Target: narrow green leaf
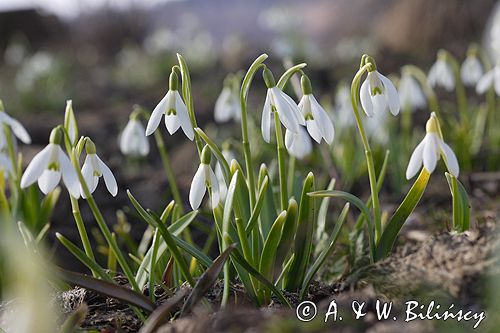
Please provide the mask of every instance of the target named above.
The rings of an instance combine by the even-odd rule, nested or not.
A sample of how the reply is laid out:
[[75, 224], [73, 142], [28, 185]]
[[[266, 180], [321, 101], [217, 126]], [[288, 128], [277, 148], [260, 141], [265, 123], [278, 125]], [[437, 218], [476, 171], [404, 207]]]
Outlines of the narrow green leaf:
[[257, 201], [252, 212], [249, 220], [247, 225], [245, 229], [245, 233], [246, 233], [248, 237], [255, 226], [259, 218], [259, 216], [263, 206], [266, 193], [269, 182], [269, 178], [266, 176], [264, 176], [263, 180], [260, 186], [258, 194]]
[[250, 219], [251, 213], [250, 200], [248, 188], [248, 184], [243, 176], [244, 174], [243, 170], [240, 164], [236, 160], [232, 160], [230, 168], [231, 175], [234, 175], [238, 170], [239, 174], [239, 178], [238, 176], [235, 192], [235, 202], [236, 216], [239, 216], [242, 220], [247, 221]]
[[102, 267], [94, 260], [90, 258], [79, 248], [73, 243], [61, 234], [56, 232], [56, 237], [61, 244], [69, 251], [81, 262], [88, 268], [93, 272], [96, 272], [101, 279], [106, 280], [111, 282], [112, 280]]
[[61, 188], [60, 187], [56, 187], [53, 191], [48, 194], [42, 201], [39, 214], [38, 217], [38, 224], [39, 226], [43, 226], [47, 224], [52, 214], [54, 208], [58, 201], [61, 192]]
[[341, 229], [346, 218], [350, 207], [349, 203], [346, 203], [338, 219], [334, 229], [330, 238], [328, 242], [328, 245], [318, 257], [307, 273], [303, 283], [300, 295], [300, 299], [303, 300], [312, 279], [319, 269], [323, 264], [328, 256], [332, 254], [335, 244], [340, 234]]
[[274, 223], [264, 244], [260, 260], [259, 266], [261, 274], [269, 280], [273, 282], [274, 276], [274, 268], [276, 257], [276, 252], [282, 235], [283, 227], [287, 217], [287, 212], [283, 211], [277, 218]]
[[417, 179], [396, 211], [387, 224], [383, 232], [379, 243], [376, 248], [375, 261], [382, 259], [389, 255], [399, 232], [409, 216], [413, 211], [420, 200], [426, 188], [430, 175], [428, 171], [424, 168], [423, 168]]
[[[315, 251], [317, 253], [323, 249], [324, 244], [328, 237], [325, 231], [326, 229], [326, 221], [328, 212], [328, 208], [330, 200], [330, 197], [326, 197], [321, 200], [321, 203], [318, 211], [317, 220], [317, 227], [315, 235], [316, 246]], [[333, 190], [335, 186], [336, 180], [335, 178], [332, 178], [327, 186], [327, 190]]]
[[236, 244], [232, 244], [227, 247], [227, 249], [216, 258], [213, 263], [202, 275], [198, 280], [185, 302], [181, 311], [181, 316], [188, 314], [191, 310], [204, 296], [217, 280], [226, 262], [229, 257], [231, 252], [236, 248]]
[[108, 297], [117, 299], [124, 302], [141, 308], [149, 312], [154, 311], [155, 305], [145, 296], [130, 289], [111, 282], [97, 279], [90, 276], [61, 269], [55, 269], [53, 273], [62, 280], [70, 284], [77, 285], [84, 288], [92, 290]]
[[126, 191], [133, 205], [144, 220], [151, 224], [159, 230], [161, 235], [163, 238], [176, 262], [179, 266], [184, 277], [190, 284], [190, 285], [194, 286], [194, 280], [191, 275], [187, 264], [184, 257], [182, 256], [172, 235], [165, 226], [160, 219], [156, 220], [156, 216], [152, 215], [145, 211], [139, 203], [133, 196], [130, 191]]
[[[284, 296], [280, 290], [275, 287], [273, 283], [268, 280], [261, 274], [251, 265], [247, 262], [241, 254], [237, 248], [231, 254], [231, 258], [243, 268], [250, 274], [272, 291], [275, 295], [282, 303], [282, 304], [286, 305], [290, 308], [292, 307], [288, 300]], [[228, 234], [225, 234], [226, 242], [231, 243], [232, 241]]]
[[470, 223], [470, 202], [466, 191], [464, 187], [458, 179], [452, 175], [446, 172], [445, 174], [449, 185], [452, 196], [453, 222], [453, 226], [454, 230], [459, 232], [463, 232], [469, 229]]
[[290, 252], [293, 247], [292, 246], [296, 232], [297, 224], [298, 209], [298, 205], [295, 199], [291, 198], [288, 203], [287, 214], [286, 220], [284, 224], [282, 233], [281, 237], [276, 254], [276, 265], [277, 267], [281, 266], [286, 259]]
[[373, 258], [375, 254], [375, 246], [374, 241], [372, 237], [374, 234], [374, 228], [373, 221], [370, 214], [368, 207], [357, 197], [349, 193], [343, 191], [334, 190], [330, 191], [319, 191], [308, 194], [315, 197], [337, 197], [347, 201], [352, 204], [356, 206], [361, 212], [368, 223], [368, 227], [369, 233], [368, 231], [369, 240], [370, 252]]
[[276, 218], [278, 214], [274, 200], [272, 177], [270, 177], [268, 170], [265, 164], [262, 164], [259, 171], [259, 183], [263, 184], [262, 183], [266, 175], [269, 180], [269, 185], [267, 186], [267, 190], [264, 195], [262, 207], [260, 215], [259, 224], [262, 237], [264, 237], [263, 231], [270, 230], [270, 225]]
[[313, 229], [313, 223], [310, 222], [314, 220], [314, 197], [307, 194], [314, 191], [314, 175], [310, 172], [304, 181], [299, 208], [297, 230], [295, 237], [294, 251], [295, 257], [294, 261], [292, 264], [286, 285], [286, 289], [290, 291], [295, 291], [299, 289], [302, 284], [310, 258], [312, 249]]

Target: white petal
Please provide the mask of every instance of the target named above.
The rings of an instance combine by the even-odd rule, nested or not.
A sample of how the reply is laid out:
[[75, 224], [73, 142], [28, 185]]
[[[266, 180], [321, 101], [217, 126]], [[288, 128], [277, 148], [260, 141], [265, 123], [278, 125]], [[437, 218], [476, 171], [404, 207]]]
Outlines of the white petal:
[[53, 170], [45, 169], [42, 174], [38, 180], [38, 184], [40, 189], [44, 194], [48, 194], [49, 193], [56, 187], [59, 182], [61, 178], [61, 172]]
[[[98, 177], [94, 176], [94, 170], [92, 166], [92, 164], [90, 160], [90, 155], [87, 155], [84, 163], [82, 169], [82, 175], [84, 179], [90, 193], [94, 192], [98, 184]], [[82, 187], [80, 189], [81, 195], [83, 198], [87, 198]]]
[[479, 80], [476, 86], [476, 91], [478, 94], [482, 94], [486, 92], [491, 86], [493, 84], [494, 76], [494, 68], [483, 75]]
[[284, 93], [283, 91], [282, 96], [285, 100], [286, 101], [289, 108], [292, 112], [291, 113], [296, 119], [297, 123], [303, 126], [305, 126], [305, 120], [303, 115], [300, 111], [300, 109], [296, 102], [288, 95]]
[[424, 141], [425, 141], [423, 149], [423, 163], [428, 172], [431, 173], [433, 172], [436, 166], [437, 162], [437, 139], [434, 134], [430, 133], [425, 135]]
[[200, 163], [200, 165], [194, 176], [192, 181], [190, 190], [189, 197], [190, 204], [193, 210], [195, 210], [199, 208], [206, 191], [205, 180], [206, 182], [205, 173], [205, 169], [206, 165]]
[[178, 117], [178, 121], [179, 121], [183, 131], [188, 139], [192, 141], [194, 138], [194, 132], [189, 116], [186, 106], [182, 100], [180, 95], [179, 94], [177, 90], [175, 93], [176, 97], [175, 98], [175, 104]]
[[165, 113], [166, 106], [168, 99], [169, 94], [167, 93], [154, 109], [151, 115], [146, 128], [146, 136], [148, 136], [152, 134], [158, 127], [162, 117]]
[[439, 62], [435, 62], [430, 69], [429, 73], [428, 74], [427, 80], [430, 86], [435, 87], [438, 81], [439, 71]]
[[[314, 96], [311, 95], [310, 102], [311, 100], [311, 107], [314, 119], [325, 141], [330, 145], [333, 141], [335, 132], [333, 124], [330, 118], [324, 109], [319, 103]], [[315, 137], [309, 132], [313, 138]]]
[[387, 98], [387, 103], [389, 107], [390, 112], [395, 116], [399, 113], [400, 109], [400, 105], [398, 92], [397, 91], [393, 84], [388, 78], [381, 74], [377, 72], [378, 75], [384, 86], [386, 98]]
[[409, 179], [413, 178], [421, 167], [423, 159], [423, 151], [425, 144], [425, 138], [423, 141], [419, 143], [413, 152], [410, 158], [410, 159], [406, 172], [406, 178]]
[[217, 207], [220, 201], [220, 194], [218, 182], [216, 177], [213, 171], [209, 166], [209, 173], [211, 188], [211, 200], [212, 208], [213, 208]]
[[70, 194], [75, 198], [79, 198], [80, 194], [80, 183], [77, 174], [72, 165], [69, 159], [63, 151], [59, 145], [57, 147], [59, 152], [58, 156], [62, 175], [63, 182], [64, 182]]
[[226, 122], [230, 120], [232, 116], [231, 105], [230, 106], [231, 100], [231, 89], [226, 85], [222, 90], [216, 101], [214, 109], [214, 117], [215, 121], [220, 123], [222, 122]]
[[446, 90], [451, 91], [454, 89], [455, 85], [455, 77], [452, 69], [449, 64], [443, 61], [443, 72], [441, 76], [440, 75], [441, 82], [443, 86]]
[[363, 109], [368, 117], [372, 117], [374, 114], [373, 110], [373, 106], [370, 92], [369, 83], [368, 79], [364, 79], [366, 80], [362, 83], [360, 90], [360, 101]]
[[264, 141], [268, 143], [270, 142], [272, 118], [272, 108], [271, 103], [270, 90], [268, 89], [266, 96], [266, 97], [263, 108], [261, 123], [261, 130]]
[[15, 135], [17, 137], [24, 143], [26, 144], [30, 144], [31, 140], [30, 136], [27, 131], [21, 123], [15, 119], [5, 114], [7, 116], [5, 120], [6, 123], [11, 127], [12, 131]]
[[388, 105], [387, 104], [387, 99], [385, 95], [379, 94], [375, 94], [377, 95], [371, 96], [371, 100], [373, 107], [373, 111], [375, 116], [385, 114], [386, 109]]
[[273, 103], [278, 113], [281, 123], [288, 129], [297, 134], [299, 130], [299, 122], [297, 121], [296, 112], [300, 113], [297, 105], [294, 106], [289, 103], [285, 97], [284, 98], [285, 93], [280, 90], [277, 87], [271, 88], [272, 103]]
[[318, 143], [320, 143], [322, 138], [322, 134], [318, 126], [319, 120], [313, 119], [315, 120], [307, 120], [306, 123], [307, 130], [310, 136]]
[[171, 135], [173, 134], [179, 129], [180, 125], [179, 119], [177, 114], [165, 114], [165, 118], [164, 119], [166, 128]]
[[459, 175], [459, 165], [456, 156], [453, 151], [443, 140], [439, 140], [439, 146], [441, 150], [442, 155], [448, 170], [453, 176], [458, 177]]
[[42, 174], [47, 167], [50, 159], [52, 150], [56, 148], [54, 144], [48, 144], [43, 150], [36, 154], [28, 166], [23, 175], [20, 184], [21, 188], [25, 188], [29, 186], [35, 182]]
[[112, 196], [116, 196], [118, 191], [118, 188], [116, 180], [113, 174], [110, 169], [99, 157], [99, 156], [95, 155], [95, 157], [98, 163], [107, 188], [109, 192]]

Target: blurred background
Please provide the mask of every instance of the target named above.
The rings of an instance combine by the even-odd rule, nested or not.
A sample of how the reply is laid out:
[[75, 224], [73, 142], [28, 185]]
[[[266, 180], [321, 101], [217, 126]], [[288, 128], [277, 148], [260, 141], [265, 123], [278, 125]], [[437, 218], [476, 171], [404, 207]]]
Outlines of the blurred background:
[[[120, 189], [117, 199], [111, 201], [103, 186], [97, 189], [96, 197], [106, 215], [114, 217], [117, 208], [127, 212], [126, 188], [131, 188], [136, 196], [147, 207], [160, 211], [169, 196], [161, 162], [153, 149], [146, 161], [131, 161], [122, 156], [117, 147], [117, 139], [135, 103], [151, 110], [167, 91], [169, 73], [179, 51], [186, 58], [191, 70], [194, 100], [198, 122], [205, 126], [213, 121], [213, 108], [227, 74], [247, 68], [254, 58], [264, 52], [270, 54], [269, 63], [276, 75], [283, 71], [283, 59], [288, 58], [295, 62], [306, 61], [316, 94], [332, 100], [338, 82], [351, 80], [361, 55], [367, 52], [376, 58], [379, 69], [387, 74], [397, 72], [403, 64], [415, 64], [427, 71], [434, 61], [438, 48], [446, 48], [459, 59], [463, 59], [471, 42], [481, 42], [496, 0], [405, 0], [275, 0], [178, 0], [1, 0], [0, 5], [0, 96], [8, 112], [25, 124], [33, 139], [33, 145], [22, 147], [25, 163], [46, 144], [51, 127], [61, 123], [67, 99], [72, 99], [81, 134], [92, 137], [100, 153], [116, 173]], [[182, 192], [186, 196], [196, 163], [193, 146], [179, 134], [165, 138]], [[61, 198], [61, 203], [53, 219], [54, 230], [77, 239], [67, 198]], [[251, 113], [260, 114], [263, 101], [263, 85], [259, 81], [255, 89], [262, 89], [262, 94], [251, 93]], [[91, 214], [83, 210], [84, 220], [91, 221]], [[63, 260], [67, 267], [73, 260]]]

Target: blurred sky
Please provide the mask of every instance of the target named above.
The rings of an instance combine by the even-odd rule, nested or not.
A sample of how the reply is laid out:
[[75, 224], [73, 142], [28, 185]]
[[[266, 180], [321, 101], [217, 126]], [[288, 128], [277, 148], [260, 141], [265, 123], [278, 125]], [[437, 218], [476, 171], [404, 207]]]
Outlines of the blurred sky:
[[149, 7], [161, 3], [175, 1], [183, 1], [181, 0], [0, 0], [0, 11], [28, 8], [40, 8], [63, 18], [69, 19], [76, 17], [79, 13], [94, 9], [103, 6], [107, 6], [118, 9], [123, 8], [127, 8], [132, 6], [143, 7]]

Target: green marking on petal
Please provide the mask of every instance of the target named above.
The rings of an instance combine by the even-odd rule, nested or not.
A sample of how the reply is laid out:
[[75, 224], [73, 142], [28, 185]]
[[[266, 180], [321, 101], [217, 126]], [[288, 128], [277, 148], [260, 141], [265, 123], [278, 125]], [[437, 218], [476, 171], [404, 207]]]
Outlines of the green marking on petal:
[[58, 171], [60, 170], [59, 165], [57, 162], [53, 162], [48, 165], [48, 170]]
[[382, 95], [382, 91], [381, 87], [376, 87], [372, 89], [371, 94], [373, 96], [377, 95], [378, 94]]
[[173, 108], [172, 108], [168, 110], [166, 114], [169, 115], [173, 115], [175, 116], [177, 114], [175, 109]]

